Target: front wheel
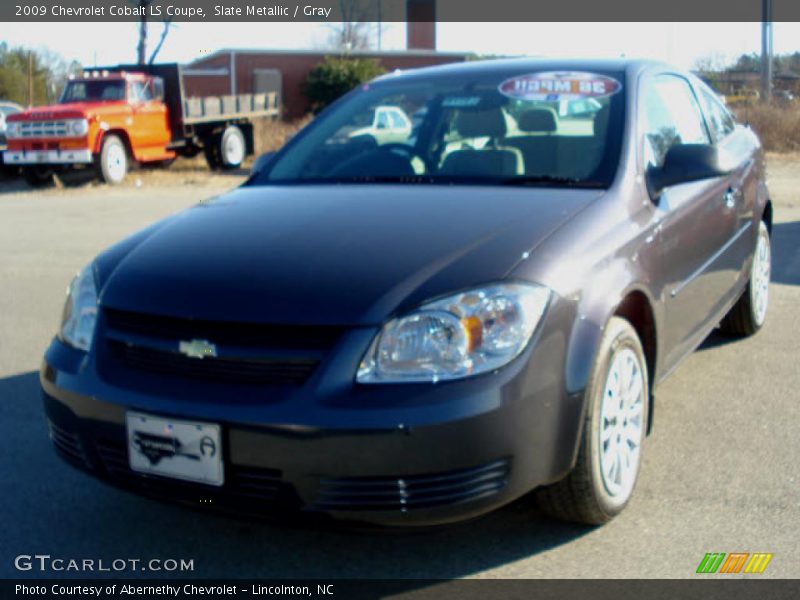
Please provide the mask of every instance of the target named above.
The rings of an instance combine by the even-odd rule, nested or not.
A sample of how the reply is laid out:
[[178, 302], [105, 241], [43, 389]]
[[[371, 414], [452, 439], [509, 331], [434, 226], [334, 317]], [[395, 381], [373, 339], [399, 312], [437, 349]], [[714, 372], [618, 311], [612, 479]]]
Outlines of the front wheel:
[[642, 447], [647, 428], [649, 404], [648, 371], [641, 343], [631, 324], [625, 319], [612, 316], [607, 325], [600, 344], [586, 394], [587, 404], [580, 447], [575, 467], [567, 477], [557, 483], [537, 490], [536, 497], [543, 512], [555, 518], [591, 525], [603, 524], [621, 512], [629, 502], [637, 480], [641, 461]]
[[34, 166], [32, 167], [23, 167], [22, 172], [23, 177], [29, 186], [39, 188], [52, 183], [53, 179], [53, 171], [50, 167], [42, 166]]
[[761, 329], [766, 318], [769, 298], [769, 285], [771, 273], [771, 248], [769, 231], [765, 222], [759, 221], [758, 235], [746, 290], [719, 325], [722, 333], [734, 336], [751, 336]]
[[118, 136], [111, 134], [105, 136], [99, 158], [99, 172], [103, 181], [111, 185], [116, 185], [120, 183], [125, 179], [128, 168], [128, 160], [127, 151], [123, 142]]

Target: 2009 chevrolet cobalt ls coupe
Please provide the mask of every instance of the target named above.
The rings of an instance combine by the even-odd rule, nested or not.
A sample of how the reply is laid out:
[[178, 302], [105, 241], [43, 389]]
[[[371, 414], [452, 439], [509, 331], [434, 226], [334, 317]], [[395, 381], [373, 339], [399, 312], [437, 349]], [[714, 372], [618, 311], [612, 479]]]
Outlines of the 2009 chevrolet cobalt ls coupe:
[[[535, 490], [546, 513], [585, 523], [603, 523], [619, 513], [631, 499], [653, 410], [653, 388], [718, 325], [732, 335], [754, 334], [764, 323], [768, 300], [771, 210], [760, 143], [748, 128], [737, 124], [715, 94], [694, 76], [651, 62], [501, 60], [432, 68], [381, 77], [339, 100], [275, 155], [260, 158], [249, 181], [236, 190], [161, 221], [103, 252], [70, 285], [61, 330], [46, 353], [41, 378], [52, 440], [62, 457], [108, 481], [148, 494], [239, 510], [292, 509], [385, 524], [438, 524], [477, 515]], [[390, 114], [414, 115], [414, 128], [394, 122]]]

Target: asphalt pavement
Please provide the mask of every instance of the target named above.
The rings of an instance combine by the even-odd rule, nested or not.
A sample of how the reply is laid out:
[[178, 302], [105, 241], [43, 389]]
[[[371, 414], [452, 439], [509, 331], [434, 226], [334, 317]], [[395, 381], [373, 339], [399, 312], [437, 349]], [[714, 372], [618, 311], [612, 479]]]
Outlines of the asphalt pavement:
[[[16, 571], [14, 557], [35, 553], [67, 558], [193, 559], [193, 577], [326, 578], [598, 577], [603, 578], [691, 578], [706, 552], [767, 552], [775, 555], [762, 577], [800, 578], [800, 315], [800, 161], [777, 163], [772, 189], [775, 199], [774, 272], [768, 321], [757, 337], [736, 342], [713, 335], [657, 390], [654, 433], [647, 441], [642, 474], [632, 503], [620, 517], [604, 527], [588, 528], [546, 520], [525, 499], [470, 523], [425, 532], [372, 532], [232, 518], [157, 502], [116, 490], [68, 467], [56, 456], [49, 442], [39, 394], [38, 373], [41, 357], [57, 327], [67, 284], [74, 273], [100, 250], [146, 224], [233, 185], [238, 180], [221, 178], [210, 184], [125, 186], [121, 188], [87, 187], [34, 191], [0, 181], [0, 510], [0, 577], [43, 576], [37, 572]], [[80, 574], [63, 572], [48, 575], [75, 576]]]

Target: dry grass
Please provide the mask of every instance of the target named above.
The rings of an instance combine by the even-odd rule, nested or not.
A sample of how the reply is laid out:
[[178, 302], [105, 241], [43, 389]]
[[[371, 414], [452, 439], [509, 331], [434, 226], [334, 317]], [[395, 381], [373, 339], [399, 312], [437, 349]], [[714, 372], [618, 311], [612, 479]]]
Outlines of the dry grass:
[[749, 123], [752, 128], [759, 136], [767, 151], [776, 152], [791, 152], [800, 151], [800, 102], [787, 105], [754, 103], [733, 107], [737, 117], [741, 122]]
[[309, 115], [302, 118], [289, 121], [279, 120], [259, 119], [254, 124], [254, 130], [255, 152], [256, 156], [266, 152], [279, 150], [287, 140], [291, 136], [311, 121], [312, 117]]

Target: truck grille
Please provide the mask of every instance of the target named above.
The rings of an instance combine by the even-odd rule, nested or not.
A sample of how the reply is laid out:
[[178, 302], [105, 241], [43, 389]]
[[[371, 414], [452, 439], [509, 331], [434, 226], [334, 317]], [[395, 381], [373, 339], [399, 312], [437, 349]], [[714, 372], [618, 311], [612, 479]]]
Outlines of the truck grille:
[[[112, 367], [138, 371], [146, 371], [162, 377], [248, 385], [272, 385], [301, 386], [313, 373], [321, 360], [329, 353], [343, 332], [342, 328], [253, 324], [204, 321], [159, 316], [109, 309], [104, 309], [104, 357]], [[180, 344], [192, 340], [203, 340], [215, 345], [215, 356], [191, 357], [179, 352]], [[114, 368], [105, 370], [113, 376]]]
[[48, 121], [31, 121], [19, 123], [20, 129], [19, 133], [17, 137], [24, 138], [60, 138], [69, 136], [68, 123], [64, 120], [50, 120]]

